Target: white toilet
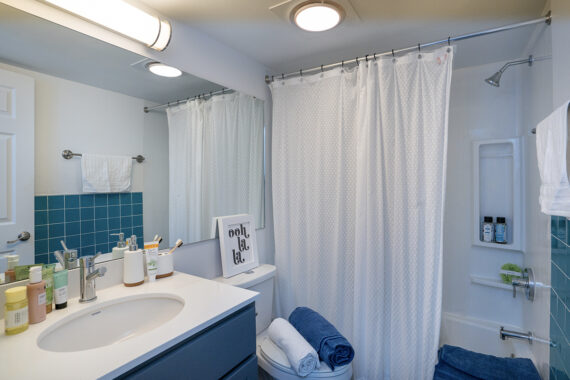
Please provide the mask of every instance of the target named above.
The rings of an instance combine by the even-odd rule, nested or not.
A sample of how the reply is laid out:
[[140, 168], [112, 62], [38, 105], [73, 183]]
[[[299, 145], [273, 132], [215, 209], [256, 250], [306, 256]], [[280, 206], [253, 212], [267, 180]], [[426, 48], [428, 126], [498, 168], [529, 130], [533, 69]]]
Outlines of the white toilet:
[[239, 274], [230, 278], [219, 277], [214, 280], [227, 284], [255, 291], [260, 293], [259, 297], [255, 304], [256, 314], [256, 338], [258, 365], [268, 374], [277, 380], [319, 379], [349, 380], [352, 376], [352, 364], [338, 367], [333, 371], [323, 362], [321, 362], [320, 368], [314, 371], [306, 377], [299, 377], [291, 367], [285, 353], [274, 344], [269, 337], [267, 331], [272, 319], [274, 280], [276, 272], [276, 268], [272, 265], [265, 264], [246, 272]]

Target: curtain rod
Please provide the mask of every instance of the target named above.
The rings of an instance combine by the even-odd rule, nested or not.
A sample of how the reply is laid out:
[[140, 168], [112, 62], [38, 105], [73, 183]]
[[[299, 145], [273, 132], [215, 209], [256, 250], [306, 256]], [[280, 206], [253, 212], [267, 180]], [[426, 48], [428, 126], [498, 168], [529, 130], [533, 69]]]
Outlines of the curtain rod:
[[215, 95], [234, 92], [234, 90], [226, 88], [222, 88], [221, 90], [216, 91], [212, 91], [196, 95], [192, 97], [188, 97], [188, 98], [162, 104], [150, 107], [145, 106], [143, 110], [145, 113], [165, 107], [174, 106], [188, 101], [206, 97], [207, 96], [211, 97]]
[[440, 40], [416, 45], [405, 48], [380, 53], [368, 54], [363, 57], [353, 59], [315, 67], [279, 75], [265, 76], [265, 80], [267, 84], [273, 82], [276, 76], [279, 79], [284, 79], [288, 77], [301, 76], [305, 73], [321, 70], [321, 71], [346, 64], [359, 63], [359, 59], [368, 61], [369, 57], [374, 59], [378, 56], [392, 55], [393, 56], [398, 53], [401, 53], [432, 46], [454, 42], [487, 35], [510, 30], [526, 26], [542, 23], [543, 22], [550, 26], [552, 20], [551, 11], [549, 11], [546, 15], [540, 18], [490, 29], [461, 35], [454, 37], [449, 36], [448, 38]]

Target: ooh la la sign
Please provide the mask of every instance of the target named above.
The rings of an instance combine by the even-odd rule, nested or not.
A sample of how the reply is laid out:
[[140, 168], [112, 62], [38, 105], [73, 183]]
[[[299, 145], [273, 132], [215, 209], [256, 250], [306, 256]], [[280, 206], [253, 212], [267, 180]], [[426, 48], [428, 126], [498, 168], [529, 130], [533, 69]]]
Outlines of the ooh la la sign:
[[218, 227], [220, 242], [223, 276], [227, 278], [259, 266], [256, 240], [254, 220], [252, 215], [240, 214], [242, 215], [227, 216], [218, 218]]

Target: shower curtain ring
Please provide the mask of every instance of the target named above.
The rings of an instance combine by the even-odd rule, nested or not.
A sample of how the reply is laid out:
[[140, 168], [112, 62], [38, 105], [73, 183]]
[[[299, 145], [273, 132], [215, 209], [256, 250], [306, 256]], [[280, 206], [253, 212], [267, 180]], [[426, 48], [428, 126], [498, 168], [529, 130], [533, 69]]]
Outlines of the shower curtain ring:
[[341, 63], [341, 68], [344, 68], [344, 60], [342, 60]]
[[368, 63], [368, 53], [367, 55], [366, 53], [365, 58], [366, 63]]
[[302, 69], [298, 70], [300, 71], [300, 75], [302, 78], [303, 74]]
[[421, 45], [422, 44], [418, 43], [418, 51], [421, 52]]
[[321, 72], [324, 72], [323, 65], [321, 65]]
[[450, 41], [451, 37], [449, 35], [448, 37], [448, 46], [450, 46]]
[[374, 61], [376, 61], [376, 53], [374, 53], [373, 56]]
[[281, 78], [282, 76], [282, 80], [284, 80], [284, 74], [282, 72]]
[[395, 56], [394, 49], [391, 50], [393, 58], [395, 58]]
[[358, 58], [357, 56], [355, 60], [358, 67], [359, 64]]

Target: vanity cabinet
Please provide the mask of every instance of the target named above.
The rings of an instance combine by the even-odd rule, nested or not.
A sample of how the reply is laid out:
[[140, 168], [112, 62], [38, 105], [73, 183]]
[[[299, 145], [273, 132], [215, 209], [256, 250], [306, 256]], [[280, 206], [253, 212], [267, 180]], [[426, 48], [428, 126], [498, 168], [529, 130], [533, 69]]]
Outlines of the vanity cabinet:
[[252, 380], [257, 378], [256, 336], [254, 303], [252, 303], [215, 324], [192, 336], [150, 359], [119, 377], [121, 379], [190, 379], [205, 380], [212, 379], [243, 380], [247, 379]]

